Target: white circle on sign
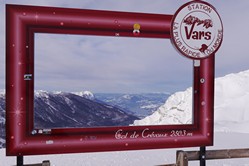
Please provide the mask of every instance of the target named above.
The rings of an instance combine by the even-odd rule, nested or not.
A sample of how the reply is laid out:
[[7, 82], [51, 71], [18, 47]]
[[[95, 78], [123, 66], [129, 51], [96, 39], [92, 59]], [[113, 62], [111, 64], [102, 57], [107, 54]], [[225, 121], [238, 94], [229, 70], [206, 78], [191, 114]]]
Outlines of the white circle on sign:
[[222, 42], [223, 36], [223, 27], [222, 22], [219, 15], [213, 6], [205, 2], [199, 1], [194, 1], [187, 3], [180, 7], [177, 11], [173, 17], [171, 25], [171, 40], [173, 44], [177, 49], [180, 53], [189, 58], [194, 59], [201, 59], [206, 58], [215, 53], [219, 49]]

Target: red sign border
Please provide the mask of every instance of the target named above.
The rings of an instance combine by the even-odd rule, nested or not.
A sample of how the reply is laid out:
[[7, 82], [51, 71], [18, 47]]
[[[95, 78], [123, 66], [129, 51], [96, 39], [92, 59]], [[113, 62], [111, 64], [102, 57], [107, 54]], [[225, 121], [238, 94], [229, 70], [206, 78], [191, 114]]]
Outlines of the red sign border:
[[[45, 7], [13, 5], [6, 5], [6, 155], [11, 156], [16, 156], [46, 154], [74, 153], [89, 152], [132, 150], [185, 147], [204, 146], [213, 145], [213, 129], [214, 87], [214, 55], [199, 61], [194, 61], [193, 101], [194, 117], [194, 123], [191, 125], [173, 125], [151, 126], [133, 126], [119, 127], [97, 128], [81, 128], [59, 129], [51, 130], [49, 134], [32, 134], [34, 127], [33, 123], [34, 79], [34, 33], [41, 33], [79, 34], [89, 35], [139, 37], [166, 38], [170, 38], [170, 30], [172, 15], [150, 14], [119, 12], [88, 10]], [[133, 35], [133, 25], [138, 22], [141, 26], [139, 35]], [[142, 132], [147, 132], [145, 137], [141, 137]], [[25, 79], [27, 75], [30, 79]], [[173, 131], [176, 135], [171, 135]], [[139, 136], [135, 137], [136, 132]]]
[[221, 20], [221, 18], [217, 11], [216, 10], [216, 8], [207, 2], [203, 1], [191, 1], [189, 2], [188, 2], [181, 6], [175, 13], [172, 18], [171, 31], [171, 41], [175, 49], [182, 55], [187, 58], [189, 58], [193, 60], [199, 60], [207, 58], [210, 56], [214, 55], [219, 49], [222, 43], [223, 39], [223, 35], [222, 33], [222, 37], [219, 45], [214, 52], [207, 56], [199, 58], [198, 57], [194, 57], [190, 56], [180, 49], [177, 45], [176, 41], [172, 39], [174, 38], [174, 36], [172, 32], [173, 32], [173, 26], [174, 26], [173, 22], [180, 11], [187, 6], [188, 6], [195, 3], [201, 3], [211, 7], [214, 11], [215, 12], [216, 12], [220, 20], [221, 21], [222, 31], [223, 33], [223, 24]]

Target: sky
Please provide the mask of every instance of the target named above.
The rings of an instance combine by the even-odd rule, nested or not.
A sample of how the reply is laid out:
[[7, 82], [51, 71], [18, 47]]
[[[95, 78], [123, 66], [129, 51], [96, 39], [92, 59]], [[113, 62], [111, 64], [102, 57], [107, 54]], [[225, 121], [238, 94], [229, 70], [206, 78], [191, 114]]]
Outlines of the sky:
[[[172, 92], [184, 90], [192, 85], [192, 60], [185, 58], [178, 53], [171, 44], [170, 39], [145, 39], [105, 37], [100, 37], [73, 35], [35, 34], [35, 88], [50, 91], [83, 91], [88, 90], [95, 93], [100, 92], [123, 93]], [[210, 0], [209, 3], [215, 6], [222, 19], [224, 30], [224, 37], [222, 45], [216, 54], [216, 77], [220, 77], [230, 73], [235, 73], [249, 69], [249, 59], [247, 54], [249, 33], [247, 29], [249, 12], [247, 8], [249, 5], [249, 1], [241, 0], [236, 1], [232, 0], [220, 1]], [[173, 15], [178, 8], [188, 1], [184, 0], [175, 1], [171, 0], [154, 0], [152, 4], [150, 0], [127, 0], [123, 1], [111, 0], [72, 0], [74, 1], [62, 0], [1, 0], [0, 7], [0, 89], [5, 89], [5, 4], [15, 4], [44, 6], [87, 9], [106, 10], [147, 13], [169, 14]]]

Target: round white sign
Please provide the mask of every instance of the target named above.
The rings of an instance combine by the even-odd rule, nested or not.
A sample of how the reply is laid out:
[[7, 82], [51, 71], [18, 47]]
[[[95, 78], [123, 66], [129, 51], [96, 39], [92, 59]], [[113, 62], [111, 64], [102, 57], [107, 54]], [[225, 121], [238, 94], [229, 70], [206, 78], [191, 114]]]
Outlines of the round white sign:
[[219, 48], [222, 42], [223, 36], [223, 26], [220, 17], [217, 12], [213, 6], [205, 2], [199, 1], [193, 1], [183, 5], [183, 6], [179, 8], [173, 17], [171, 25], [171, 40], [174, 46], [185, 56], [192, 59], [200, 59], [205, 58], [216, 52]]

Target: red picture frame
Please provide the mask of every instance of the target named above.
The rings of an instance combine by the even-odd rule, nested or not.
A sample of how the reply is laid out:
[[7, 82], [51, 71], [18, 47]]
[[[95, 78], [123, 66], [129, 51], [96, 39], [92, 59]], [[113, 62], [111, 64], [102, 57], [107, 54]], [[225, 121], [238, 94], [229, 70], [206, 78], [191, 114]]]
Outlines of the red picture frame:
[[[34, 33], [74, 34], [81, 35], [114, 36], [119, 37], [156, 38], [170, 38], [170, 30], [172, 15], [134, 13], [105, 11], [43, 7], [12, 5], [6, 5], [6, 154], [9, 156], [16, 156], [46, 154], [73, 153], [88, 152], [131, 150], [184, 147], [205, 146], [213, 145], [213, 139], [214, 87], [214, 55], [205, 59], [193, 61], [193, 78], [193, 124], [185, 125], [137, 126], [90, 128], [67, 128], [53, 129], [45, 134], [32, 134], [34, 127], [34, 40]], [[139, 23], [142, 26], [140, 35], [133, 33], [135, 23]]]

